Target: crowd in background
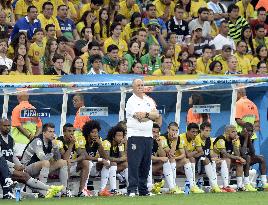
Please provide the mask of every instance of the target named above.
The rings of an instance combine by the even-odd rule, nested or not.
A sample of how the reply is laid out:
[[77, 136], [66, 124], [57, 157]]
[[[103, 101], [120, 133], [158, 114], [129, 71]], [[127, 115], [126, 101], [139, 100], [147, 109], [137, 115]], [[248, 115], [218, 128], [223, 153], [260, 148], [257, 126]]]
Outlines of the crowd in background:
[[266, 0], [253, 1], [249, 0], [231, 1], [223, 2], [219, 0], [156, 0], [152, 1], [136, 0], [50, 0], [0, 0], [0, 75], [36, 75], [40, 74], [51, 75], [84, 74], [140, 74], [161, 76], [166, 75], [195, 74], [256, 74], [260, 75], [267, 74], [268, 56], [267, 52], [268, 44], [268, 19], [267, 15], [268, 5]]

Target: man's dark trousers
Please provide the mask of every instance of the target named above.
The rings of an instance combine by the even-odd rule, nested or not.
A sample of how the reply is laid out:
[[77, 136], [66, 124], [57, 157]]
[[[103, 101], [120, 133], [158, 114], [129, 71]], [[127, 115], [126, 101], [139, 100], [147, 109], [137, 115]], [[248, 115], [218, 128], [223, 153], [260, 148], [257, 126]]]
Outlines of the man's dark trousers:
[[137, 136], [133, 136], [128, 138], [127, 150], [128, 170], [128, 178], [129, 184], [128, 189], [128, 193], [137, 193], [137, 187], [138, 189], [139, 195], [144, 195], [148, 194], [147, 181], [150, 169], [153, 143], [153, 138], [149, 137]]

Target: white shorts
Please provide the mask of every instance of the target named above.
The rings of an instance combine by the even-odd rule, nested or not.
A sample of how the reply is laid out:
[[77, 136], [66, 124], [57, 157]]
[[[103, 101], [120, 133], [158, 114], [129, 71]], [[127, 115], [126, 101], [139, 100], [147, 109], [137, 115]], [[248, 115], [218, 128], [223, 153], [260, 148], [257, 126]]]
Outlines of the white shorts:
[[28, 144], [25, 144], [15, 143], [14, 148], [14, 155], [18, 157], [22, 157], [23, 152], [27, 145]]

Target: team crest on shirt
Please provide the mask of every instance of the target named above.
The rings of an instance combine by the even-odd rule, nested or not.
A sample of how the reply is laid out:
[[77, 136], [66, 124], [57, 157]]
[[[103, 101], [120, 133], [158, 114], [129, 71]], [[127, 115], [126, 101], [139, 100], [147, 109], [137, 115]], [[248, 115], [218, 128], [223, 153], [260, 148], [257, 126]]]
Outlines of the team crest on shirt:
[[136, 150], [136, 144], [132, 144], [131, 147], [132, 150]]

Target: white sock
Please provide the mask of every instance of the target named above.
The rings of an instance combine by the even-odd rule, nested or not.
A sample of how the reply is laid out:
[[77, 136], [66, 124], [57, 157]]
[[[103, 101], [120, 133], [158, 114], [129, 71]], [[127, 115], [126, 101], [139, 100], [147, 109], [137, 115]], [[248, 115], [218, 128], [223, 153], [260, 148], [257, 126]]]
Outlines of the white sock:
[[116, 176], [117, 166], [111, 166], [110, 169], [109, 176], [110, 188], [111, 190], [116, 189]]
[[256, 180], [257, 170], [253, 169], [250, 169], [249, 172], [249, 180], [250, 184], [256, 183]]
[[242, 177], [236, 177], [237, 181], [237, 186], [238, 188], [242, 188], [243, 186]]
[[212, 187], [218, 186], [217, 185], [217, 178], [215, 178], [215, 174], [213, 173], [214, 171], [211, 163], [208, 163], [210, 164], [203, 166], [205, 167], [205, 171], [208, 178], [209, 178], [210, 184]]
[[250, 182], [249, 177], [244, 177], [244, 183], [245, 185], [250, 184]]
[[89, 167], [88, 165], [89, 169], [88, 176], [84, 186], [87, 190], [87, 188], [88, 180], [90, 176], [91, 170], [93, 166], [93, 164], [90, 160], [89, 162]]
[[263, 185], [266, 184], [267, 184], [267, 176], [265, 175], [261, 175], [261, 181]]
[[214, 176], [214, 179], [215, 177], [217, 181], [217, 172], [216, 163], [217, 162], [213, 161], [212, 161], [211, 165], [212, 163], [212, 168]]
[[193, 174], [193, 178], [194, 184], [196, 184], [195, 179], [195, 163], [191, 163], [191, 166]]
[[152, 161], [151, 163], [149, 173], [147, 179], [147, 187], [149, 190], [150, 192], [152, 188]]
[[106, 188], [107, 182], [108, 182], [110, 169], [104, 166], [103, 167], [101, 171], [101, 176], [100, 191], [101, 191]]
[[172, 170], [170, 162], [165, 162], [163, 165], [163, 173], [167, 182], [169, 189], [173, 189], [175, 186], [173, 182], [173, 177]]
[[195, 184], [194, 183], [192, 170], [191, 165], [191, 163], [186, 163], [184, 166], [185, 173], [186, 177], [190, 184], [190, 188], [192, 188]]
[[225, 187], [229, 186], [229, 174], [227, 164], [225, 160], [222, 160], [221, 165], [221, 175], [223, 182], [223, 187]]
[[173, 162], [169, 164], [171, 164], [171, 165], [173, 176], [173, 182], [176, 187], [176, 162]]

